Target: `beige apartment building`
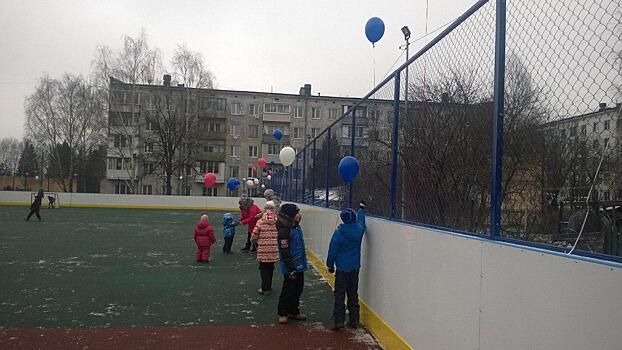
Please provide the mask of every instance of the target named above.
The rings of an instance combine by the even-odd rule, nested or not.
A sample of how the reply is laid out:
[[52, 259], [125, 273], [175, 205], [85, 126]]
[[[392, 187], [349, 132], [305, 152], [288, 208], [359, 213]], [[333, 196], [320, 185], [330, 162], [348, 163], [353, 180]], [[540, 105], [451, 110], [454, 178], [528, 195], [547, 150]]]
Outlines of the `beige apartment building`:
[[[102, 193], [166, 194], [167, 190], [163, 166], [156, 155], [163, 156], [160, 149], [162, 133], [158, 133], [149, 116], [165, 110], [187, 126], [192, 144], [190, 152], [183, 146], [173, 154], [179, 165], [171, 177], [171, 195], [238, 196], [240, 191], [231, 192], [226, 189], [226, 181], [230, 178], [258, 178], [270, 186], [265, 178], [266, 172], [252, 173], [252, 167], [258, 167], [258, 158], [263, 157], [268, 163], [267, 169], [281, 169], [279, 154], [282, 147], [291, 146], [298, 152], [312, 139], [341, 116], [360, 99], [354, 98], [313, 95], [310, 84], [305, 84], [297, 94], [190, 88], [171, 82], [171, 76], [165, 75], [162, 85], [149, 85], [127, 84], [111, 77], [106, 180], [102, 185]], [[369, 100], [357, 110], [355, 131], [351, 127], [351, 118], [345, 118], [335, 127], [339, 145], [347, 152], [350, 144], [350, 135], [354, 131], [357, 141], [357, 147], [366, 147], [368, 118], [392, 115], [392, 100]], [[203, 185], [203, 175], [210, 171], [217, 175], [216, 185], [206, 189]], [[163, 109], [160, 102], [166, 94], [175, 102]], [[278, 128], [284, 134], [280, 142], [274, 138], [273, 131]]]

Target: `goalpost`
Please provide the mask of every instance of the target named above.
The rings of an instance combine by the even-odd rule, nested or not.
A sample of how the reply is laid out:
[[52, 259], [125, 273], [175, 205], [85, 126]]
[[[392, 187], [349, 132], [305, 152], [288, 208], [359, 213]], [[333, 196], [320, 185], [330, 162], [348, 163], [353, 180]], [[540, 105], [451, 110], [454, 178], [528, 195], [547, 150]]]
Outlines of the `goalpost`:
[[[41, 208], [47, 208], [52, 209], [61, 207], [61, 204], [59, 198], [60, 198], [57, 192], [44, 192], [44, 196], [41, 203]], [[35, 197], [37, 194], [37, 192], [31, 192], [30, 195], [30, 203], [32, 204], [34, 201]]]

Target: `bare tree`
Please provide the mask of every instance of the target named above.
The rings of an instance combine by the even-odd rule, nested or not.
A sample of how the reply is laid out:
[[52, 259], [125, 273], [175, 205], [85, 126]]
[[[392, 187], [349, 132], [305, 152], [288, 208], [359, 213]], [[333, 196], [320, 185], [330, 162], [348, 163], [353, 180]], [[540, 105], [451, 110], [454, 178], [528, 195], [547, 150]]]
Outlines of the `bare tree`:
[[[68, 168], [68, 174], [59, 174], [54, 179], [64, 191], [72, 190], [73, 182], [72, 175], [77, 167], [90, 153], [98, 148], [105, 140], [106, 119], [103, 107], [103, 99], [99, 91], [91, 86], [80, 76], [66, 74], [60, 79], [53, 79], [46, 75], [41, 78], [35, 92], [25, 99], [26, 128], [27, 134], [33, 141], [47, 152], [47, 161], [56, 163], [58, 169]], [[69, 165], [62, 164], [63, 158], [59, 150], [61, 144], [66, 144], [69, 149]]]
[[0, 165], [3, 165], [6, 171], [7, 175], [15, 176], [18, 170], [19, 160], [24, 146], [23, 143], [16, 138], [12, 137], [2, 138], [0, 141]]
[[146, 135], [145, 142], [152, 144], [152, 151], [145, 160], [153, 163], [162, 172], [166, 187], [166, 195], [172, 194], [171, 179], [174, 174], [183, 172], [186, 167], [192, 167], [194, 163], [194, 153], [197, 146], [196, 141], [197, 137], [196, 116], [189, 113], [189, 95], [181, 91], [168, 90], [154, 93], [152, 102], [153, 108], [147, 109], [145, 113], [146, 119], [150, 124], [151, 133]]
[[171, 61], [171, 64], [174, 69], [174, 73], [177, 80], [185, 85], [185, 86], [193, 88], [214, 88], [214, 75], [207, 69], [207, 65], [203, 56], [200, 52], [190, 50], [186, 44], [179, 44], [176, 49], [173, 57]]

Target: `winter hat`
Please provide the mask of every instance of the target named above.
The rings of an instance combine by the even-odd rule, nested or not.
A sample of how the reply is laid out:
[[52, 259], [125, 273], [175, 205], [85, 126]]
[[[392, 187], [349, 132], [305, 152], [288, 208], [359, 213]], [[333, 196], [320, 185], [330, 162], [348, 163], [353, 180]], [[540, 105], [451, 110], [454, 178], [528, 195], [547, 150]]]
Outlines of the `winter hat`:
[[348, 208], [341, 211], [340, 216], [344, 224], [350, 224], [355, 222], [357, 217], [357, 216], [354, 210], [350, 208]]
[[204, 214], [202, 216], [201, 214], [200, 221], [205, 221], [207, 222], [209, 218], [208, 215]]
[[272, 200], [266, 202], [265, 209], [275, 209], [275, 204]]
[[294, 218], [299, 211], [299, 209], [295, 204], [289, 203], [285, 203], [287, 204], [283, 204], [280, 208], [280, 211], [285, 215], [290, 218]]
[[270, 189], [268, 189], [264, 191], [264, 197], [269, 197], [274, 195], [275, 194], [274, 190]]

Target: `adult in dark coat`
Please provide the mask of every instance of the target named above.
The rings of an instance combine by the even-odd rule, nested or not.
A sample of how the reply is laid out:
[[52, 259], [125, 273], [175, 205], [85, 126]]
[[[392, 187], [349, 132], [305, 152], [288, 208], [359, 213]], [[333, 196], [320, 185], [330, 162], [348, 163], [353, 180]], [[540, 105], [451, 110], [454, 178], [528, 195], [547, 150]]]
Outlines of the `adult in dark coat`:
[[39, 221], [41, 221], [40, 210], [42, 200], [44, 196], [44, 194], [43, 189], [40, 189], [34, 199], [34, 200], [31, 205], [29, 213], [25, 219], [26, 221], [30, 221], [29, 220], [33, 214], [37, 214], [36, 215]]

